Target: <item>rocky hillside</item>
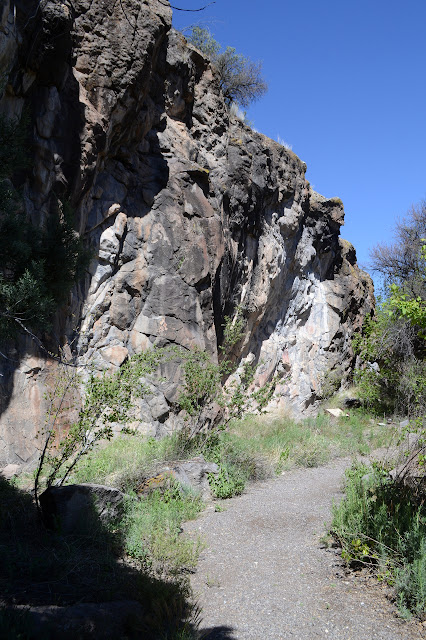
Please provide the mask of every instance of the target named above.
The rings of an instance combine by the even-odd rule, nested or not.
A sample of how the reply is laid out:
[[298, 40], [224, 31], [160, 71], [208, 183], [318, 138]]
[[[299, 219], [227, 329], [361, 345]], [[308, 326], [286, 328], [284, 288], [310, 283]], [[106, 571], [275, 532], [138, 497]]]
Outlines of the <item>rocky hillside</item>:
[[[95, 252], [90, 269], [56, 320], [55, 337], [65, 345], [79, 326], [78, 357], [100, 369], [119, 367], [131, 354], [165, 342], [207, 349], [216, 358], [225, 319], [240, 305], [245, 321], [245, 333], [235, 357], [260, 362], [255, 383], [261, 385], [276, 373], [279, 379], [272, 405], [299, 414], [313, 406], [329, 379], [344, 380], [353, 362], [350, 337], [373, 307], [372, 280], [357, 268], [354, 248], [338, 236], [345, 215], [340, 199], [328, 199], [314, 192], [305, 178], [306, 165], [292, 152], [253, 130], [230, 114], [208, 60], [171, 27], [171, 11], [166, 0], [128, 0], [124, 3], [103, 0], [6, 1], [1, 4], [0, 64], [5, 80], [0, 108], [9, 117], [18, 116], [27, 104], [32, 119], [33, 167], [22, 184], [26, 212], [41, 225], [59, 198], [69, 198], [76, 212], [76, 226]], [[43, 393], [55, 367], [29, 340], [0, 362], [3, 385], [0, 425], [0, 462], [25, 462], [35, 454], [34, 436], [43, 419]], [[150, 433], [162, 433], [174, 424], [170, 410], [176, 388], [170, 384], [170, 394], [157, 389], [149, 403], [142, 403], [140, 421]]]

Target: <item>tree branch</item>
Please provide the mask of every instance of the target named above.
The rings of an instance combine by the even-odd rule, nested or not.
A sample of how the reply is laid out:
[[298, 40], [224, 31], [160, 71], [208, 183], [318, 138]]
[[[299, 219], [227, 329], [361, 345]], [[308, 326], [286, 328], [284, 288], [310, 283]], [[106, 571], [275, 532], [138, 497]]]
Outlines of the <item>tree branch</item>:
[[[205, 9], [213, 4], [215, 4], [215, 0], [214, 0], [203, 7], [196, 9], [188, 9], [180, 8], [170, 4], [170, 7], [175, 10], [186, 12], [197, 12], [205, 10]], [[158, 2], [164, 6], [169, 6], [167, 3], [162, 1], [163, 0], [158, 0]]]

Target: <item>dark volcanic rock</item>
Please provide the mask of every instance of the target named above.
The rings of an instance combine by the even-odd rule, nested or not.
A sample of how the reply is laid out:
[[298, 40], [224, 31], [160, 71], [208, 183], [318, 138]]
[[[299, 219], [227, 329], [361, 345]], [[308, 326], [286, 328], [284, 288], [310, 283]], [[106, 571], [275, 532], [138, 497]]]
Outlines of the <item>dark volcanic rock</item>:
[[88, 484], [70, 485], [56, 487], [50, 487], [39, 496], [45, 525], [52, 529], [57, 529], [64, 534], [90, 532], [90, 527], [94, 527], [111, 522], [122, 514], [124, 494], [120, 490], [102, 485]]
[[[34, 170], [23, 186], [28, 214], [42, 223], [61, 196], [71, 200], [76, 210], [78, 228], [91, 245], [95, 256], [85, 280], [73, 291], [66, 314], [58, 315], [55, 332], [65, 342], [80, 318], [79, 359], [100, 369], [115, 369], [128, 357], [155, 344], [175, 343], [184, 347], [206, 349], [216, 359], [226, 315], [233, 315], [238, 304], [245, 318], [245, 336], [233, 355], [239, 361], [260, 362], [254, 385], [260, 386], [276, 374], [278, 381], [272, 406], [300, 414], [315, 407], [325, 375], [338, 370], [343, 383], [352, 366], [351, 336], [373, 307], [373, 293], [371, 279], [357, 268], [354, 248], [338, 236], [345, 216], [341, 201], [316, 194], [305, 179], [306, 166], [295, 154], [245, 125], [229, 113], [210, 63], [171, 28], [171, 11], [165, 2], [128, 0], [125, 5], [87, 0], [75, 0], [72, 5], [51, 0], [40, 5], [33, 20], [31, 10], [18, 9], [16, 20], [6, 3], [0, 31], [0, 62], [9, 75], [0, 108], [10, 114], [19, 114], [25, 102], [34, 105]], [[0, 363], [8, 395], [0, 422], [0, 462], [23, 462], [35, 454], [34, 436], [43, 420], [43, 394], [54, 367], [39, 357], [23, 356], [18, 366]], [[160, 398], [153, 413], [140, 420], [149, 433], [163, 433], [175, 426], [175, 418]], [[64, 40], [48, 46], [58, 24], [64, 31]]]
[[31, 640], [54, 640], [59, 637], [63, 640], [90, 640], [94, 638], [105, 640], [116, 640], [120, 638], [141, 638], [138, 627], [143, 626], [144, 610], [140, 603], [134, 601], [125, 600], [119, 601], [96, 603], [81, 603], [68, 606], [33, 606], [29, 607], [18, 606], [5, 609], [6, 613], [9, 611], [17, 614], [21, 612], [31, 631]]

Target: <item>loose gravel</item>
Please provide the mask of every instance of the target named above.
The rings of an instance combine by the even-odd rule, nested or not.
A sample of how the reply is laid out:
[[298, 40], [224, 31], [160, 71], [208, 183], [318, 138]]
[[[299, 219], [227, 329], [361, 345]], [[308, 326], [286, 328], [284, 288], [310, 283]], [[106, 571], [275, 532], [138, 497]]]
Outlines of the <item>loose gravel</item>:
[[202, 637], [207, 640], [412, 640], [426, 637], [426, 627], [416, 621], [407, 622], [398, 618], [395, 606], [388, 598], [386, 588], [367, 575], [347, 573], [336, 550], [324, 548], [320, 540], [331, 520], [332, 501], [341, 499], [344, 471], [351, 461], [344, 459], [320, 468], [288, 471], [276, 479], [252, 486], [244, 496], [221, 502], [224, 512], [215, 512], [211, 506], [198, 520], [185, 524], [185, 531], [192, 536], [201, 535], [207, 546], [201, 557], [197, 571], [191, 579], [193, 589], [202, 608]]

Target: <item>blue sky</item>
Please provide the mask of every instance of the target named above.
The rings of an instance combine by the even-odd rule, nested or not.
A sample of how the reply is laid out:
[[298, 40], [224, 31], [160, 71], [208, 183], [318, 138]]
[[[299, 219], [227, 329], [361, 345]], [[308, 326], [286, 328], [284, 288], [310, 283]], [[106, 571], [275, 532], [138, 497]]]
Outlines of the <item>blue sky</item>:
[[[347, 217], [341, 235], [355, 245], [360, 265], [367, 267], [370, 249], [379, 242], [391, 242], [395, 219], [404, 215], [411, 205], [426, 197], [426, 0], [338, 0], [216, 0], [215, 4], [198, 13], [174, 12], [174, 26], [179, 29], [194, 23], [209, 27], [215, 38], [224, 46], [231, 46], [254, 60], [263, 60], [263, 74], [269, 85], [268, 93], [247, 111], [257, 130], [274, 139], [280, 138], [292, 145], [293, 151], [308, 165], [307, 178], [316, 190], [328, 197], [339, 196], [344, 202]], [[175, 0], [172, 4], [186, 8], [196, 8], [205, 5], [208, 0]]]

